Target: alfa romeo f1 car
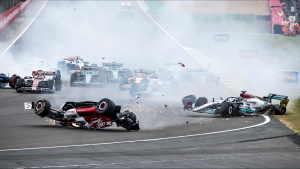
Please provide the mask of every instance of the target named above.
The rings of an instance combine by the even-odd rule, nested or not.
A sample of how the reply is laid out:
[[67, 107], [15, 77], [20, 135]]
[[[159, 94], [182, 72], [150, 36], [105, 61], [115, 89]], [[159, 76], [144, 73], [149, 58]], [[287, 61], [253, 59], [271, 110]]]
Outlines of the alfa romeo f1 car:
[[107, 72], [98, 67], [83, 67], [81, 71], [72, 73], [70, 79], [70, 86], [74, 87], [75, 86], [103, 86], [107, 84]]
[[20, 79], [17, 79], [15, 90], [19, 93], [21, 93], [24, 91], [42, 92], [46, 92], [53, 93], [56, 91], [61, 91], [62, 82], [60, 72], [59, 70], [55, 71], [47, 71], [37, 70], [39, 71], [34, 71], [32, 72], [32, 76], [25, 76], [24, 79], [18, 78]]
[[62, 105], [59, 110], [55, 110], [51, 109], [51, 105], [49, 101], [42, 99], [38, 100], [36, 103], [32, 102], [24, 102], [25, 109], [34, 109], [35, 114], [41, 117], [47, 117], [52, 119], [56, 121], [56, 124], [59, 124], [63, 126], [71, 126], [90, 129], [98, 129], [107, 127], [112, 126], [114, 121], [116, 123], [118, 128], [120, 126], [124, 128], [128, 131], [134, 130], [135, 131], [140, 130], [138, 121], [136, 119], [136, 115], [128, 110], [122, 113], [120, 112], [121, 106], [117, 105], [112, 101], [106, 98], [104, 98], [97, 102], [86, 101], [82, 102], [67, 102]]
[[[289, 101], [288, 96], [273, 94], [270, 93], [267, 97], [261, 97], [255, 96], [251, 94], [246, 93], [246, 91], [242, 91], [239, 97], [229, 97], [223, 101], [222, 99], [217, 101], [208, 102], [206, 97], [199, 97], [197, 100], [195, 95], [190, 95], [183, 98], [182, 101], [185, 110], [190, 110], [194, 112], [214, 114], [220, 114], [224, 117], [236, 116], [241, 115], [249, 115], [270, 114], [274, 113], [277, 114], [282, 115], [286, 113], [286, 108]], [[279, 100], [279, 104], [272, 103], [272, 100]]]
[[8, 83], [10, 87], [14, 89], [15, 87], [15, 85], [17, 81], [17, 79], [20, 79], [21, 77], [16, 75], [15, 73], [13, 76], [9, 77], [4, 74], [5, 73], [0, 73], [0, 88], [4, 88]]

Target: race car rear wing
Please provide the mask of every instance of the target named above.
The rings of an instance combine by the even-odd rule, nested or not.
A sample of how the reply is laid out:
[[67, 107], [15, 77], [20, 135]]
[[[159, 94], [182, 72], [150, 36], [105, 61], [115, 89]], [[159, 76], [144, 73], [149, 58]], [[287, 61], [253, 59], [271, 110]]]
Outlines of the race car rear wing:
[[124, 65], [121, 63], [111, 62], [113, 63], [102, 63], [102, 66], [105, 67], [121, 67]]
[[55, 75], [56, 73], [57, 72], [49, 71], [45, 71], [40, 70], [36, 71], [32, 71], [32, 75]]
[[269, 99], [284, 100], [287, 100], [288, 98], [288, 96], [281, 95], [275, 94], [271, 94], [271, 92], [268, 96]]

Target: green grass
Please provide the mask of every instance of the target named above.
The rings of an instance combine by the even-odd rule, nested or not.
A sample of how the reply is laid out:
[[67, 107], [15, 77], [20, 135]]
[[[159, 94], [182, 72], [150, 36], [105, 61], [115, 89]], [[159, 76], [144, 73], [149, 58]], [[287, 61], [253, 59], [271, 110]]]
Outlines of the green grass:
[[274, 117], [275, 117], [283, 123], [292, 130], [299, 135], [300, 135], [300, 99], [296, 99], [298, 100], [294, 100], [291, 104], [290, 109], [288, 109], [286, 114], [284, 115], [274, 115]]

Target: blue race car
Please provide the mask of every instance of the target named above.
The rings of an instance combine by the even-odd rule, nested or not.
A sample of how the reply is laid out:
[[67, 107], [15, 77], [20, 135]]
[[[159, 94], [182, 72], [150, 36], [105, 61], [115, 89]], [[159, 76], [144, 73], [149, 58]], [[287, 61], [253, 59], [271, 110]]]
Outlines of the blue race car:
[[15, 85], [17, 81], [17, 79], [20, 79], [21, 77], [16, 75], [15, 73], [13, 76], [9, 77], [4, 74], [5, 73], [0, 73], [0, 88], [3, 88], [7, 86], [8, 83], [10, 87], [14, 89], [15, 87]]

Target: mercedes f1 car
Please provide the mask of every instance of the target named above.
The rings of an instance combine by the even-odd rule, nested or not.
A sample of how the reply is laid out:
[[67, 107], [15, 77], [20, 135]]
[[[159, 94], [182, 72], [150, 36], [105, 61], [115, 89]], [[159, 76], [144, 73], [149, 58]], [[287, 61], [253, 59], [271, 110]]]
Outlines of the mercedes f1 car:
[[47, 117], [56, 121], [56, 124], [59, 124], [63, 126], [71, 126], [90, 129], [98, 129], [108, 127], [113, 125], [114, 121], [117, 125], [117, 127], [122, 127], [129, 131], [133, 130], [135, 131], [140, 130], [139, 123], [136, 119], [136, 115], [128, 110], [122, 113], [120, 112], [121, 106], [117, 105], [109, 99], [105, 98], [97, 102], [86, 101], [82, 102], [67, 102], [62, 105], [59, 110], [55, 110], [51, 109], [51, 105], [49, 101], [42, 99], [38, 100], [36, 103], [32, 102], [24, 102], [25, 109], [34, 109], [35, 114], [41, 117]]
[[[225, 100], [221, 99], [217, 101], [208, 102], [206, 97], [199, 97], [197, 100], [195, 95], [190, 95], [183, 98], [182, 101], [185, 110], [190, 110], [194, 112], [214, 114], [220, 114], [224, 117], [236, 116], [241, 115], [249, 115], [270, 114], [274, 113], [277, 114], [282, 115], [286, 113], [286, 108], [289, 101], [288, 96], [273, 94], [270, 93], [267, 97], [261, 97], [255, 96], [251, 94], [246, 93], [246, 91], [242, 91], [239, 97], [229, 97]], [[279, 104], [272, 103], [272, 100], [279, 100]]]
[[62, 83], [60, 72], [59, 70], [53, 71], [45, 71], [40, 70], [36, 71], [32, 71], [32, 76], [25, 76], [22, 80], [21, 78], [17, 79], [16, 84], [15, 90], [19, 93], [21, 93], [24, 91], [42, 92], [46, 92], [53, 93], [56, 91], [61, 91]]
[[9, 77], [4, 74], [5, 73], [0, 73], [0, 88], [4, 88], [8, 83], [10, 87], [14, 89], [15, 89], [15, 85], [18, 79], [22, 78], [21, 77], [16, 75], [15, 73], [13, 76]]
[[113, 63], [102, 63], [103, 69], [107, 72], [108, 76], [108, 81], [111, 82], [119, 82], [121, 78], [125, 77], [129, 77], [132, 76], [132, 72], [129, 69], [123, 68], [122, 69], [123, 65], [122, 63], [111, 62]]
[[103, 86], [107, 84], [107, 72], [98, 67], [83, 67], [81, 71], [72, 73], [70, 79], [70, 85], [71, 87], [78, 86]]

